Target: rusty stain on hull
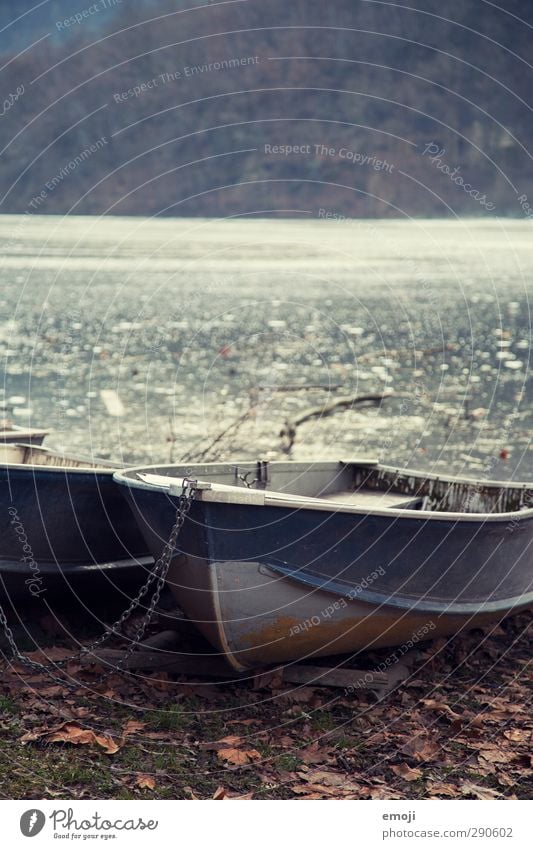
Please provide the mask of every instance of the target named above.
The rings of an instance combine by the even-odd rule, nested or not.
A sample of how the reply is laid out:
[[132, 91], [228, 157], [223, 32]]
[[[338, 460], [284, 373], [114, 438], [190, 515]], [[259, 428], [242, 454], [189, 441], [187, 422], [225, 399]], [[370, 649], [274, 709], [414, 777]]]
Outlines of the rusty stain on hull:
[[385, 647], [402, 646], [408, 643], [415, 644], [441, 636], [449, 636], [465, 627], [479, 626], [490, 621], [491, 616], [477, 617], [474, 624], [466, 618], [439, 617], [433, 620], [422, 617], [405, 616], [401, 619], [393, 615], [374, 614], [370, 611], [364, 616], [360, 615], [341, 623], [324, 622], [298, 634], [294, 634], [294, 628], [299, 626], [296, 621], [283, 616], [277, 621], [247, 634], [243, 638], [241, 646], [232, 645], [232, 653], [247, 667], [264, 663], [266, 647], [270, 645], [269, 662], [285, 662], [338, 654], [351, 654]]

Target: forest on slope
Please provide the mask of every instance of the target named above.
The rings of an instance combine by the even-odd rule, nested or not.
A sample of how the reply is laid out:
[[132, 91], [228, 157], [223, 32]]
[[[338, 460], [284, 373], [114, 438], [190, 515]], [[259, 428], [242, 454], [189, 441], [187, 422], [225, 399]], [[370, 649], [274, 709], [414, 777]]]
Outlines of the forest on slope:
[[367, 217], [482, 215], [524, 216], [533, 200], [533, 166], [531, 152], [533, 69], [533, 7], [529, 0], [509, 0], [502, 6], [480, 0], [417, 0], [404, 6], [383, 0], [230, 0], [210, 3], [202, 0], [53, 0], [35, 6], [27, 0], [6, 0], [0, 12], [0, 54], [3, 104], [0, 108], [0, 211], [4, 213], [188, 215], [223, 216], [246, 214]]

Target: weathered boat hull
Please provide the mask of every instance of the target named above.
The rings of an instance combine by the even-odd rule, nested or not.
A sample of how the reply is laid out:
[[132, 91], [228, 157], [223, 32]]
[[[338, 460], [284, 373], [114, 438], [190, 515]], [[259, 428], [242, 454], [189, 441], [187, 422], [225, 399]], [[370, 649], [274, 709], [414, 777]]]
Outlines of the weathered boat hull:
[[338, 654], [348, 654], [385, 647], [400, 647], [401, 653], [424, 641], [488, 623], [494, 619], [494, 614], [479, 614], [472, 616], [414, 613], [383, 604], [379, 605], [348, 599], [320, 589], [303, 590], [299, 582], [290, 578], [282, 578], [263, 564], [252, 562], [201, 563], [197, 558], [189, 557], [173, 561], [169, 577], [170, 586], [183, 609], [213, 646], [224, 655], [232, 667], [240, 671], [259, 667], [266, 664], [280, 663]]
[[[180, 552], [172, 561], [168, 581], [179, 604], [205, 635], [236, 669], [323, 655], [405, 644], [498, 620], [510, 612], [533, 604], [533, 573], [530, 550], [533, 534], [533, 519], [530, 514], [458, 515], [417, 510], [360, 510], [305, 498], [292, 506], [290, 496], [269, 502], [268, 491], [199, 491], [179, 540]], [[133, 511], [154, 557], [158, 556], [173, 524], [177, 502], [174, 493], [134, 478], [137, 469], [116, 476], [127, 488]], [[195, 477], [196, 467], [189, 467], [189, 474]]]
[[153, 561], [120, 489], [112, 480], [116, 466], [89, 468], [84, 459], [65, 457], [31, 446], [3, 446], [0, 456], [0, 589], [13, 598], [46, 598], [69, 591], [104, 592], [126, 586], [145, 576]]

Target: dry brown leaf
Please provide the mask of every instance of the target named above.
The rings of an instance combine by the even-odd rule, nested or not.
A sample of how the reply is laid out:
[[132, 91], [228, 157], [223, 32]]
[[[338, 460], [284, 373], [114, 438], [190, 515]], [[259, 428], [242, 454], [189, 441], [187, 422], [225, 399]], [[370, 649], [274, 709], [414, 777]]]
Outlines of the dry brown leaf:
[[250, 749], [246, 750], [233, 748], [218, 749], [217, 755], [219, 759], [238, 766], [247, 764], [261, 759], [260, 753], [254, 749]]
[[58, 685], [48, 687], [38, 689], [38, 693], [39, 697], [44, 698], [46, 697], [51, 698], [55, 698], [61, 696], [65, 696], [69, 691]]
[[314, 794], [320, 794], [321, 799], [325, 797], [332, 798], [339, 796], [339, 787], [332, 787], [325, 785], [313, 784], [309, 784], [306, 789]]
[[408, 781], [413, 781], [418, 779], [423, 775], [422, 770], [415, 768], [411, 768], [407, 763], [403, 763], [396, 766], [392, 766], [392, 771], [398, 776]]
[[148, 775], [144, 774], [139, 774], [136, 778], [134, 784], [138, 787], [142, 789], [146, 789], [155, 790], [156, 786], [156, 782], [153, 776]]
[[244, 765], [249, 762], [246, 753], [242, 750], [231, 748], [226, 749], [220, 749], [217, 753], [218, 758], [234, 765]]
[[448, 783], [436, 783], [428, 785], [428, 789], [429, 797], [432, 798], [443, 796], [454, 798], [458, 796], [460, 792], [457, 786]]
[[238, 794], [232, 793], [222, 786], [219, 786], [215, 792], [213, 796], [213, 800], [249, 800], [253, 799], [253, 794], [252, 792], [245, 794]]
[[329, 787], [340, 787], [349, 784], [349, 780], [342, 774], [328, 771], [314, 770], [316, 771], [306, 772], [300, 771], [298, 774], [301, 779], [314, 785], [323, 785]]
[[299, 795], [304, 795], [304, 798], [309, 798], [309, 794], [317, 798], [338, 798], [343, 795], [338, 787], [331, 787], [326, 785], [314, 784], [310, 784], [300, 787], [301, 786], [292, 787], [291, 790]]
[[446, 703], [437, 700], [431, 699], [423, 699], [421, 704], [424, 704], [426, 708], [448, 716], [453, 719], [457, 720], [461, 718], [461, 715], [452, 710]]
[[213, 796], [213, 800], [223, 800], [227, 798], [228, 798], [228, 792], [223, 786], [219, 786], [215, 792]]
[[111, 755], [116, 753], [120, 747], [112, 738], [105, 735], [97, 734], [89, 729], [83, 729], [78, 726], [68, 724], [63, 728], [57, 730], [45, 738], [48, 743], [59, 742], [70, 743], [76, 745], [87, 745], [96, 744], [104, 749], [105, 753]]
[[226, 750], [241, 747], [246, 742], [245, 738], [238, 735], [230, 735], [213, 742], [199, 743], [199, 748], [203, 750]]
[[196, 795], [195, 791], [189, 786], [186, 786], [182, 789], [188, 794], [192, 800], [199, 800], [200, 797]]
[[499, 798], [502, 798], [502, 794], [488, 788], [471, 783], [466, 782], [461, 785], [461, 792], [463, 796], [467, 795], [471, 795], [480, 800], [491, 800]]
[[516, 781], [511, 777], [504, 773], [500, 772], [497, 777], [498, 783], [503, 786], [508, 787], [512, 787], [516, 785]]
[[95, 744], [104, 749], [105, 753], [111, 755], [116, 753], [120, 747], [111, 737], [105, 735], [97, 734], [90, 729], [85, 729], [74, 723], [66, 722], [61, 725], [54, 728], [44, 728], [34, 729], [21, 737], [21, 742], [24, 744], [28, 742], [41, 741], [47, 743], [52, 743], [56, 742], [73, 744], [74, 745], [91, 745]]
[[[306, 799], [343, 798], [355, 799], [368, 798], [369, 794], [368, 788], [356, 784], [346, 779], [342, 785], [335, 784], [331, 785], [327, 782], [322, 784], [318, 783], [310, 783], [303, 785], [292, 786], [291, 790], [301, 798]], [[317, 772], [317, 776], [321, 775]]]
[[442, 753], [442, 749], [436, 742], [424, 737], [418, 735], [402, 747], [402, 751], [406, 754], [410, 755], [416, 761], [420, 763], [430, 760], [434, 760]]
[[32, 729], [24, 733], [20, 739], [20, 742], [24, 745], [29, 742], [33, 742], [37, 741], [41, 739], [47, 734], [54, 730], [47, 726], [41, 726]]
[[146, 727], [146, 723], [132, 720], [129, 720], [124, 727], [122, 734], [123, 738], [142, 730]]
[[507, 739], [513, 742], [525, 743], [527, 744], [531, 743], [532, 733], [531, 731], [523, 729], [514, 729], [510, 730], [503, 731], [503, 736]]
[[85, 718], [90, 715], [89, 709], [85, 707], [73, 707], [71, 710], [72, 715], [79, 719]]
[[512, 752], [503, 749], [498, 747], [493, 747], [491, 748], [485, 748], [480, 752], [479, 757], [488, 762], [494, 764], [500, 764], [509, 763], [516, 759], [516, 755]]
[[520, 714], [524, 713], [524, 707], [516, 704], [511, 704], [500, 698], [496, 698], [492, 699], [481, 699], [482, 702], [488, 705], [487, 710], [483, 714], [486, 720], [499, 722], [510, 717], [514, 717]]
[[478, 763], [476, 767], [476, 772], [480, 775], [486, 777], [496, 775], [497, 771], [497, 767], [489, 762], [478, 759]]
[[295, 753], [299, 760], [306, 764], [310, 764], [321, 763], [329, 761], [332, 757], [331, 753], [324, 749], [321, 749], [317, 743], [314, 743], [304, 749], [298, 750]]
[[383, 786], [377, 787], [371, 787], [369, 791], [370, 798], [376, 800], [386, 800], [401, 799], [405, 798], [403, 794], [394, 789]]

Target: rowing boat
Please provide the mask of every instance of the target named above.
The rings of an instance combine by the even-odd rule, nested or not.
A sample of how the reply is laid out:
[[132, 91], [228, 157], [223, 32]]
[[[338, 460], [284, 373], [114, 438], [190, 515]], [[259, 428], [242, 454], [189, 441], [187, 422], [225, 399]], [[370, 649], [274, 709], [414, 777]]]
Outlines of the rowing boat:
[[138, 467], [117, 472], [114, 479], [124, 488], [140, 529], [154, 558], [159, 555], [170, 534], [184, 478], [195, 479], [194, 500], [168, 573], [168, 582], [180, 607], [235, 669], [239, 670], [322, 655], [349, 653], [383, 646], [410, 645], [424, 638], [445, 635], [500, 619], [511, 612], [533, 604], [533, 572], [530, 549], [533, 536], [533, 488], [531, 484], [452, 478], [384, 466], [375, 461], [362, 459], [337, 462], [254, 462]]
[[120, 488], [113, 482], [113, 474], [121, 464], [63, 454], [32, 445], [0, 443], [0, 589], [12, 598], [40, 598], [49, 600], [52, 596], [67, 592], [110, 592], [119, 587], [126, 587], [143, 576], [153, 563]]

